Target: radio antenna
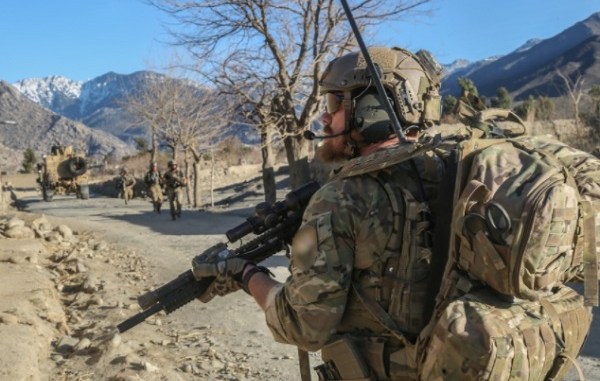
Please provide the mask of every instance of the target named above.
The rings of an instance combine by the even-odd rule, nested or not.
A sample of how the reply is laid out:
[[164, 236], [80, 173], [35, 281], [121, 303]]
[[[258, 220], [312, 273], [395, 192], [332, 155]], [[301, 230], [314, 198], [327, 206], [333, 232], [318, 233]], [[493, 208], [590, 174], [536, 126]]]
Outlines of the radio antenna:
[[406, 143], [407, 141], [403, 132], [402, 128], [390, 101], [387, 95], [375, 66], [369, 54], [366, 46], [353, 16], [350, 8], [346, 0], [341, 0], [342, 5], [348, 20], [367, 64], [368, 69], [375, 85], [381, 101], [390, 119], [393, 128], [401, 143]]

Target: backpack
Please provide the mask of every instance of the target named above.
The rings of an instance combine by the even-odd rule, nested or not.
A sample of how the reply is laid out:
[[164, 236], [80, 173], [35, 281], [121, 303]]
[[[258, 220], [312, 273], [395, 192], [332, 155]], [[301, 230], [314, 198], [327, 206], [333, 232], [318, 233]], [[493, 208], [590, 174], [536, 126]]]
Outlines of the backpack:
[[[404, 261], [415, 263], [424, 252], [431, 261], [431, 273], [443, 274], [441, 286], [435, 285], [436, 277], [429, 276], [431, 291], [420, 290], [412, 312], [409, 304], [392, 301], [387, 311], [380, 309], [356, 286], [356, 293], [373, 317], [395, 337], [408, 337], [404, 349], [390, 354], [390, 372], [394, 379], [418, 379], [422, 381], [459, 380], [519, 380], [523, 379], [556, 380], [569, 368], [565, 359], [576, 357], [589, 331], [591, 315], [580, 296], [563, 283], [578, 279], [586, 279], [585, 304], [590, 305], [597, 301], [597, 246], [596, 231], [600, 226], [597, 210], [600, 202], [600, 160], [546, 137], [529, 137], [507, 130], [501, 131], [491, 119], [505, 119], [525, 125], [509, 111], [485, 110], [475, 116], [475, 128], [428, 129], [414, 146], [383, 151], [345, 168], [336, 175], [343, 177], [374, 172], [433, 152], [457, 150], [456, 171], [451, 170], [452, 163], [446, 163], [454, 181], [454, 191], [449, 191], [444, 207], [415, 199], [419, 192], [401, 190], [398, 198], [407, 206], [402, 236]], [[414, 343], [410, 338], [411, 328], [423, 327], [415, 320], [419, 317], [431, 318]], [[424, 246], [423, 231], [434, 235], [434, 247]], [[429, 316], [425, 304], [437, 294], [434, 312]], [[400, 301], [417, 290], [402, 288], [396, 298]], [[422, 216], [429, 216], [436, 213], [435, 231]], [[544, 355], [544, 362], [523, 363]], [[438, 358], [447, 360], [445, 367], [435, 365]], [[446, 219], [440, 217], [445, 209], [452, 210]], [[446, 240], [439, 238], [444, 230], [448, 231]], [[476, 323], [466, 324], [472, 316]], [[470, 318], [454, 319], [461, 314]], [[457, 375], [448, 379], [450, 370]], [[401, 266], [389, 266], [395, 269], [408, 268]]]
[[459, 268], [501, 294], [528, 300], [537, 300], [565, 282], [584, 276], [586, 280], [586, 305], [598, 305], [597, 244], [596, 230], [600, 229], [597, 210], [600, 203], [600, 160], [546, 137], [522, 137], [513, 139], [478, 140], [466, 142], [463, 146], [463, 178], [460, 173], [457, 185], [461, 188], [454, 209], [452, 228], [454, 241], [451, 247], [451, 255]]
[[467, 294], [449, 304], [433, 328], [427, 354], [420, 368], [420, 380], [461, 381], [465, 380], [556, 381], [562, 378], [581, 349], [590, 327], [592, 318], [590, 308], [584, 306], [581, 296], [568, 287], [562, 287], [553, 294], [537, 301], [523, 301], [513, 302], [504, 300], [488, 288]]
[[[573, 363], [589, 331], [591, 315], [589, 305], [597, 305], [598, 261], [597, 256], [600, 196], [600, 161], [591, 155], [549, 138], [512, 135], [507, 138], [471, 138], [458, 143], [458, 166], [452, 205], [448, 254], [441, 287], [437, 295], [435, 311], [429, 325], [421, 332], [416, 349], [420, 381], [447, 380], [559, 380], [569, 368], [568, 358]], [[569, 281], [585, 280], [585, 299], [563, 284]], [[480, 124], [496, 116], [494, 110], [486, 110], [473, 120]], [[498, 131], [492, 121], [490, 131]]]

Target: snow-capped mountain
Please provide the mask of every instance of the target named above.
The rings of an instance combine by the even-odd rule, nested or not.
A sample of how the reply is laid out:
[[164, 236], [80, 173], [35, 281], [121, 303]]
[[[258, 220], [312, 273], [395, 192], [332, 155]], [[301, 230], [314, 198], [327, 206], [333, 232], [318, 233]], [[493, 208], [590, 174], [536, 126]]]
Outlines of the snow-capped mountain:
[[17, 82], [13, 84], [21, 93], [31, 100], [51, 110], [58, 109], [64, 110], [70, 108], [77, 101], [80, 96], [83, 82], [72, 80], [62, 76], [55, 75], [50, 77], [25, 79]]
[[[106, 132], [90, 128], [79, 122], [67, 118], [52, 111], [29, 99], [14, 87], [0, 80], [0, 119], [19, 121], [14, 125], [5, 125], [0, 128], [0, 167], [16, 169], [22, 157], [22, 151], [28, 148], [32, 148], [38, 157], [48, 152], [49, 148], [52, 144], [73, 144], [79, 149], [85, 150], [89, 156], [100, 158], [110, 155], [117, 158], [133, 152], [134, 148], [116, 137]], [[13, 154], [19, 152], [18, 156]]]

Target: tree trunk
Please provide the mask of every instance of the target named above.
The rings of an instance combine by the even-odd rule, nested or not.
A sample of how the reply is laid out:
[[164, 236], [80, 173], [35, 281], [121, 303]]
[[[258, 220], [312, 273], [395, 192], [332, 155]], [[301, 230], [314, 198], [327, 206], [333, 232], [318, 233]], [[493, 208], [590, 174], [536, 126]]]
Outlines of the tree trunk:
[[274, 165], [274, 158], [272, 146], [271, 144], [272, 130], [268, 128], [264, 128], [261, 132], [261, 142], [262, 164], [262, 175], [265, 198], [265, 202], [274, 203], [276, 200], [276, 187]]
[[192, 195], [191, 196], [192, 191], [190, 186], [189, 185], [191, 182], [195, 182], [195, 179], [192, 179], [191, 174], [191, 169], [189, 163], [189, 153], [187, 149], [186, 149], [184, 153], [184, 173], [185, 177], [188, 179], [188, 184], [185, 188], [185, 191], [187, 203], [188, 206], [191, 205]]
[[175, 146], [173, 146], [169, 145], [169, 149], [170, 147], [172, 151], [172, 160], [176, 163], [178, 163], [178, 152]]
[[287, 158], [289, 166], [290, 180], [292, 189], [296, 189], [309, 181], [310, 181], [310, 174], [308, 153], [309, 151], [309, 142], [300, 135], [295, 136], [286, 136], [284, 143]]
[[211, 155], [211, 160], [210, 181], [210, 192], [211, 208], [214, 208], [214, 181], [215, 165], [214, 154], [214, 150], [210, 149]]
[[193, 166], [194, 179], [193, 184], [193, 207], [195, 208], [199, 208], [202, 204], [201, 205], [200, 180], [200, 169], [201, 165], [200, 161], [194, 161]]
[[151, 162], [157, 162], [158, 152], [158, 141], [157, 136], [156, 129], [153, 125], [151, 132]]

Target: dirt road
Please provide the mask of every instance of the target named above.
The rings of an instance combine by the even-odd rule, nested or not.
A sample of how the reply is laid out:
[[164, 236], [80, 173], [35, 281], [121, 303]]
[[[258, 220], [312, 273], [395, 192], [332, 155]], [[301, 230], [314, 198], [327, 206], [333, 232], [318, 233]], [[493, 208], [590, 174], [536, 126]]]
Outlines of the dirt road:
[[[169, 315], [151, 319], [120, 335], [121, 345], [107, 356], [112, 357], [98, 362], [96, 366], [110, 364], [109, 369], [95, 370], [95, 376], [89, 376], [92, 356], [71, 356], [60, 365], [64, 370], [50, 379], [63, 380], [71, 379], [66, 375], [78, 375], [76, 379], [116, 379], [117, 375], [138, 376], [145, 380], [180, 379], [200, 379], [252, 380], [257, 379], [298, 380], [297, 351], [295, 347], [274, 343], [264, 321], [264, 315], [253, 301], [242, 291], [235, 294], [215, 299], [207, 304], [195, 301]], [[44, 202], [37, 193], [20, 186], [20, 206], [28, 213], [45, 216], [55, 225], [64, 224], [79, 232], [94, 232], [94, 236], [114, 247], [116, 251], [138, 256], [142, 264], [134, 269], [136, 281], [129, 285], [128, 295], [117, 289], [120, 308], [108, 309], [102, 315], [106, 324], [109, 320], [113, 325], [138, 312], [135, 302], [136, 297], [150, 288], [164, 284], [189, 268], [193, 257], [218, 242], [226, 242], [225, 231], [241, 223], [251, 214], [256, 203], [262, 201], [260, 196], [250, 196], [230, 207], [211, 211], [194, 211], [184, 208], [181, 219], [171, 221], [168, 209], [160, 214], [153, 213], [149, 201], [134, 198], [126, 206], [122, 200], [94, 195], [88, 200], [79, 200], [72, 196], [56, 196], [52, 202]], [[287, 276], [287, 258], [281, 253], [265, 261], [281, 281]], [[109, 282], [124, 282], [110, 274], [110, 268], [98, 269], [95, 276]], [[219, 198], [233, 195], [236, 189], [229, 188]], [[120, 261], [116, 256], [108, 261], [114, 263]], [[136, 359], [118, 360], [126, 355]], [[103, 295], [105, 306], [110, 296]], [[141, 365], [140, 358], [151, 366]], [[316, 356], [311, 360], [316, 366]], [[101, 374], [103, 378], [93, 378]]]

